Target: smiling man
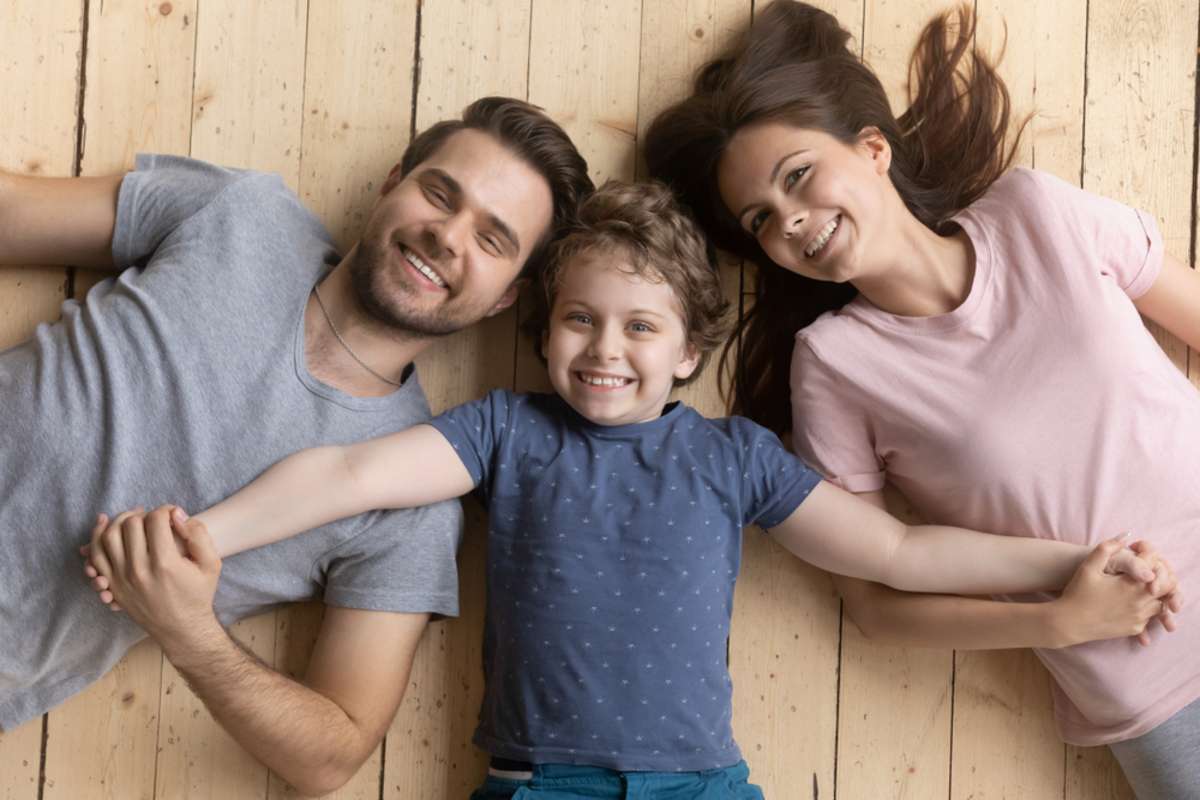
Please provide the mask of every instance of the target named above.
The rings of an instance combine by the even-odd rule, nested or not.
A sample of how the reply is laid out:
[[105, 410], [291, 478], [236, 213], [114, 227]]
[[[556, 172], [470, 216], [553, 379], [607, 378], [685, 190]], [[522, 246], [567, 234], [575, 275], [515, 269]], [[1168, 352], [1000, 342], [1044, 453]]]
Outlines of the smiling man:
[[[561, 129], [535, 108], [519, 101], [487, 97], [416, 137], [385, 182], [361, 240], [342, 257], [326, 231], [277, 177], [168, 156], [141, 156], [131, 173], [101, 178], [41, 179], [0, 175], [0, 264], [78, 264], [114, 270], [82, 303], [66, 302], [60, 323], [40, 326], [32, 340], [0, 355], [1, 418], [0, 609], [5, 646], [0, 653], [0, 727], [8, 730], [62, 701], [106, 672], [148, 631], [221, 723], [253, 754], [305, 793], [325, 793], [347, 780], [376, 746], [399, 705], [420, 636], [431, 614], [457, 614], [455, 555], [461, 519], [457, 505], [367, 514], [229, 559], [223, 567], [194, 542], [189, 559], [155, 545], [171, 541], [165, 509], [136, 519], [124, 544], [128, 570], [127, 615], [105, 611], [79, 572], [77, 548], [88, 539], [95, 513], [174, 501], [191, 508], [207, 507], [295, 449], [367, 438], [427, 420], [430, 411], [410, 365], [431, 341], [498, 312], [514, 302], [522, 274], [539, 269], [545, 247], [570, 220], [580, 197], [591, 189], [585, 163]], [[328, 606], [304, 684], [259, 664], [230, 638], [222, 626], [280, 603], [320, 598]]]

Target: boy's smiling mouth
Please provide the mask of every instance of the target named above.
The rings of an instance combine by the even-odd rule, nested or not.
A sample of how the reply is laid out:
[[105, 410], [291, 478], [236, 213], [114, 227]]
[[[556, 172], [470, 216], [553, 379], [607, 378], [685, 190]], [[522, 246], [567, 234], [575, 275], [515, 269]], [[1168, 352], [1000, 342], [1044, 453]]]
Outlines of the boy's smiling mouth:
[[635, 380], [631, 378], [592, 372], [582, 371], [575, 371], [574, 375], [580, 381], [589, 387], [605, 389], [611, 389], [620, 388], [632, 384]]

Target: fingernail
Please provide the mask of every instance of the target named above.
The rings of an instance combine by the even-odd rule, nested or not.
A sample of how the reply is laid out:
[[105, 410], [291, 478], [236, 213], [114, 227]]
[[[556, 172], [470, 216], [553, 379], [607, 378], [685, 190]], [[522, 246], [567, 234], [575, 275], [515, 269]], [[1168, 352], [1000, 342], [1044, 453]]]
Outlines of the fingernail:
[[189, 518], [187, 513], [181, 508], [176, 508], [173, 513], [173, 517], [176, 521], [181, 523], [186, 521]]

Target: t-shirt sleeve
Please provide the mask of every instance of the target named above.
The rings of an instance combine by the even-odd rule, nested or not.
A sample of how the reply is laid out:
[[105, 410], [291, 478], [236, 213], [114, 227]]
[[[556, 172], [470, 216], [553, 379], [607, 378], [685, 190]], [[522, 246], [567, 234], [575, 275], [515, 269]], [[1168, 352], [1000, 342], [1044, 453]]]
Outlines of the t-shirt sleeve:
[[774, 527], [782, 522], [795, 511], [820, 482], [822, 477], [786, 449], [771, 431], [743, 418], [733, 417], [731, 421], [735, 427], [735, 437], [742, 451], [742, 491], [743, 525], [756, 524], [764, 528]]
[[495, 455], [499, 450], [511, 418], [516, 397], [513, 393], [503, 390], [493, 390], [482, 398], [454, 407], [428, 422], [446, 437], [460, 458], [477, 486], [486, 490], [492, 477]]
[[1161, 272], [1164, 252], [1163, 240], [1156, 222], [1149, 214], [1116, 201], [1081, 189], [1049, 173], [1019, 169], [1011, 185], [1018, 194], [1029, 192], [1031, 196], [1010, 198], [1020, 207], [1032, 210], [1039, 217], [1033, 223], [1062, 225], [1067, 230], [1047, 231], [1051, 236], [1080, 241], [1091, 252], [1088, 261], [1097, 267], [1101, 275], [1112, 279], [1132, 299], [1137, 299], [1150, 288]]
[[171, 155], [139, 154], [136, 159], [135, 168], [124, 177], [119, 192], [112, 248], [114, 263], [122, 267], [141, 263], [156, 251], [169, 234], [202, 209], [231, 184], [259, 173], [231, 169], [192, 159]]
[[799, 335], [793, 350], [791, 380], [791, 399], [793, 415], [792, 446], [796, 453], [831, 482], [850, 492], [866, 492], [882, 490], [885, 482], [884, 465], [875, 452], [865, 416], [856, 410], [840, 377], [820, 360], [804, 336]]
[[462, 511], [458, 500], [453, 500], [413, 509], [372, 512], [364, 516], [364, 530], [323, 558], [325, 575], [324, 602], [329, 605], [370, 610], [454, 616], [458, 615], [458, 584], [456, 552], [461, 539]]

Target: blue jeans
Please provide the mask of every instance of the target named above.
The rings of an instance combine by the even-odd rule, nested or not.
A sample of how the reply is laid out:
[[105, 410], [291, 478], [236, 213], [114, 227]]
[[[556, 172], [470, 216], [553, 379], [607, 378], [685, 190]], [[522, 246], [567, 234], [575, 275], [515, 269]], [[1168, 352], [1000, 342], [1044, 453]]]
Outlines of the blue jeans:
[[599, 767], [557, 764], [533, 765], [531, 779], [519, 780], [490, 776], [483, 785], [470, 796], [472, 800], [763, 800], [764, 796], [760, 788], [747, 782], [749, 773], [747, 765], [743, 761], [726, 768], [692, 772], [619, 772]]

